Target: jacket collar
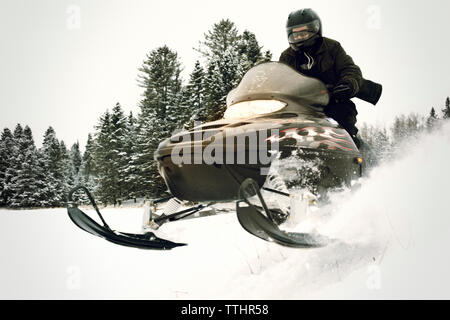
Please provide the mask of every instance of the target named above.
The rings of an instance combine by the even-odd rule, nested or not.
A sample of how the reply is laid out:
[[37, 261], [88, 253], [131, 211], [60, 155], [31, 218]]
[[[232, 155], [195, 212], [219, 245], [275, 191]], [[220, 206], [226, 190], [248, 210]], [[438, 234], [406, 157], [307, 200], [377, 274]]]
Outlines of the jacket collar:
[[[323, 37], [321, 37], [315, 45], [307, 50], [305, 50], [308, 54], [317, 55], [324, 53], [327, 49], [327, 47]], [[293, 56], [295, 56], [300, 53], [303, 53], [303, 51], [295, 51], [291, 48], [289, 48], [290, 54]]]
[[325, 42], [323, 37], [322, 37], [319, 39], [320, 43], [318, 43], [318, 47], [319, 46], [317, 50], [316, 49], [316, 54], [320, 54], [326, 51], [327, 47], [326, 49], [326, 42]]

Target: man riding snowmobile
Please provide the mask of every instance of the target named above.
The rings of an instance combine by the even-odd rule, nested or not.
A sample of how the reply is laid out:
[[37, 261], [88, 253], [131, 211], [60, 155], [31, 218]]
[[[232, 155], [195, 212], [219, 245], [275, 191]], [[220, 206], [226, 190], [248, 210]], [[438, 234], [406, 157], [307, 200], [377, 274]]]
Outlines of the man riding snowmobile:
[[[117, 244], [144, 249], [170, 249], [186, 244], [158, 238], [153, 232], [166, 223], [186, 218], [218, 202], [236, 201], [236, 212], [239, 222], [244, 229], [256, 237], [285, 246], [300, 248], [311, 248], [323, 246], [333, 241], [315, 232], [293, 232], [278, 228], [284, 223], [295, 224], [308, 213], [309, 208], [319, 198], [325, 199], [327, 192], [343, 186], [349, 186], [363, 175], [368, 159], [356, 135], [356, 107], [349, 99], [355, 96], [376, 105], [381, 93], [381, 86], [363, 78], [359, 69], [336, 41], [322, 37], [320, 19], [311, 9], [293, 12], [288, 19], [288, 36], [291, 47], [282, 54], [279, 62], [268, 62], [257, 65], [247, 72], [237, 87], [227, 95], [227, 110], [223, 119], [199, 125], [188, 131], [179, 132], [161, 142], [154, 154], [159, 171], [172, 195], [168, 198], [149, 201], [144, 216], [143, 234], [133, 234], [116, 231], [109, 227], [103, 218], [92, 196], [85, 187], [79, 186], [69, 192], [68, 213], [73, 222], [83, 230]], [[100, 218], [101, 224], [92, 219], [78, 208], [73, 196], [76, 191], [84, 191]], [[161, 214], [155, 204], [167, 202]], [[184, 208], [190, 201], [199, 204]], [[340, 126], [325, 117], [335, 118]], [[262, 191], [270, 196], [265, 200]]]
[[354, 97], [358, 97], [375, 105], [381, 94], [382, 86], [364, 79], [360, 69], [337, 41], [322, 36], [322, 24], [320, 18], [313, 10], [308, 8], [295, 11], [289, 14], [286, 26], [287, 35], [290, 47], [281, 54], [279, 61], [286, 64], [305, 75], [319, 79], [330, 88], [330, 102], [326, 107], [324, 111], [327, 116], [335, 120], [350, 134], [359, 149], [362, 143], [357, 137], [358, 130], [355, 125], [357, 121], [356, 117], [358, 113], [355, 105], [350, 99]]

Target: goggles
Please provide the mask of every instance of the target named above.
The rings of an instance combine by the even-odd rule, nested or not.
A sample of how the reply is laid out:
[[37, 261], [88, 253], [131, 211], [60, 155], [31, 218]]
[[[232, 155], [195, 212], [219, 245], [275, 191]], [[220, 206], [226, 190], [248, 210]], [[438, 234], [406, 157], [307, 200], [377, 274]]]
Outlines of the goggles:
[[318, 20], [311, 21], [313, 22], [298, 25], [287, 28], [288, 36], [289, 43], [298, 43], [303, 42], [309, 39], [319, 32], [320, 27], [320, 23], [319, 20]]

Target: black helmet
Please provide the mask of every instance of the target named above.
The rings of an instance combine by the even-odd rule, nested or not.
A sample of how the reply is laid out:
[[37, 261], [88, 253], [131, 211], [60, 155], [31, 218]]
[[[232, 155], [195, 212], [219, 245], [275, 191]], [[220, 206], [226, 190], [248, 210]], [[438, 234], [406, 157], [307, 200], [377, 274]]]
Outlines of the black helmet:
[[286, 28], [289, 43], [292, 48], [296, 51], [301, 47], [306, 47], [311, 46], [315, 43], [316, 39], [322, 36], [322, 26], [321, 21], [318, 15], [311, 9], [307, 8], [308, 9], [301, 9], [290, 13], [287, 21]]

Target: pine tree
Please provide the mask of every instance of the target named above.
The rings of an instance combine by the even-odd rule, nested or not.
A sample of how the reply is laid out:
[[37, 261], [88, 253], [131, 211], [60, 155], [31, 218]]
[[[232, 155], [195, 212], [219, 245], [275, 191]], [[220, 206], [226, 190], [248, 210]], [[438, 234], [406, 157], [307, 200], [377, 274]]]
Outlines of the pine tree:
[[272, 55], [270, 51], [262, 52], [262, 46], [260, 46], [256, 38], [255, 34], [247, 30], [245, 30], [239, 39], [238, 50], [239, 55], [244, 56], [248, 62], [247, 70], [259, 63], [264, 62], [270, 61], [272, 59]]
[[65, 142], [61, 140], [60, 143], [60, 158], [61, 160], [59, 164], [59, 170], [62, 174], [62, 181], [63, 189], [62, 187], [60, 198], [64, 200], [71, 188], [73, 188], [75, 185], [76, 176], [72, 169], [70, 161], [70, 155], [69, 151], [66, 146]]
[[167, 46], [163, 46], [152, 51], [147, 57], [139, 71], [140, 86], [144, 88], [144, 98], [141, 102], [141, 113], [143, 118], [148, 118], [150, 114], [159, 120], [164, 123], [159, 134], [164, 137], [169, 137], [172, 132], [180, 123], [180, 113], [182, 113], [181, 102], [181, 94], [182, 82], [180, 77], [181, 71], [181, 63], [179, 62], [177, 53], [171, 50]]
[[7, 195], [6, 196], [7, 200], [6, 205], [10, 207], [12, 199], [16, 196], [15, 195], [17, 177], [21, 173], [22, 167], [22, 158], [20, 154], [20, 145], [23, 138], [23, 128], [21, 124], [17, 124], [13, 132], [12, 148], [11, 153], [9, 159], [9, 166], [6, 170], [6, 174], [8, 183], [5, 186], [6, 191]]
[[11, 190], [9, 190], [9, 185], [12, 177], [10, 169], [12, 164], [12, 158], [14, 155], [14, 137], [11, 131], [6, 127], [1, 134], [0, 145], [0, 206], [6, 206], [11, 196]]
[[245, 73], [247, 64], [246, 60], [240, 60], [233, 49], [229, 48], [219, 60], [218, 55], [210, 61], [207, 77], [206, 96], [205, 100], [208, 114], [208, 120], [211, 121], [221, 119], [226, 109], [226, 98], [228, 94], [233, 88], [237, 86], [239, 82]]
[[372, 149], [374, 153], [375, 154], [376, 154], [379, 161], [390, 157], [392, 152], [391, 147], [391, 143], [386, 128], [373, 127], [373, 136]]
[[139, 69], [140, 73], [140, 85], [145, 89], [140, 106], [141, 111], [138, 118], [138, 134], [137, 139], [138, 143], [136, 153], [136, 164], [139, 168], [139, 181], [137, 182], [139, 187], [139, 193], [148, 196], [154, 196], [159, 194], [166, 189], [163, 180], [161, 179], [157, 170], [157, 165], [153, 158], [153, 154], [156, 150], [160, 142], [165, 138], [170, 137], [173, 131], [181, 125], [181, 121], [185, 118], [185, 109], [181, 101], [182, 83], [180, 77], [181, 69], [176, 52], [171, 51], [167, 46], [163, 46], [154, 50], [148, 54], [143, 66]]
[[162, 139], [164, 138], [161, 134], [164, 124], [156, 115], [149, 113], [146, 118], [140, 116], [138, 122], [138, 128], [136, 152], [135, 167], [138, 168], [136, 183], [137, 191], [136, 193], [140, 196], [151, 197], [157, 197], [166, 189], [164, 182], [160, 176], [157, 168], [157, 164], [153, 157], [153, 155]]
[[200, 47], [198, 50], [206, 61], [205, 97], [206, 119], [210, 121], [216, 120], [221, 118], [226, 108], [226, 99], [227, 95], [233, 88], [237, 86], [244, 75], [251, 67], [260, 62], [270, 60], [271, 56], [270, 52], [262, 53], [259, 45], [254, 34], [246, 30], [241, 36], [234, 23], [227, 19], [213, 25], [213, 29], [204, 34], [205, 40], [200, 42]]
[[83, 154], [82, 160], [80, 168], [83, 184], [85, 184], [93, 179], [95, 174], [95, 169], [94, 165], [93, 156], [95, 151], [94, 140], [91, 134], [88, 134], [88, 138], [86, 143], [85, 150]]
[[[195, 121], [206, 121], [207, 117], [207, 111], [204, 104], [205, 98], [205, 73], [198, 59], [195, 64], [194, 69], [190, 75], [190, 78], [184, 92], [184, 97], [183, 99], [189, 110], [185, 113], [190, 117], [187, 119], [189, 122], [186, 127], [190, 128], [193, 127]], [[184, 121], [185, 123], [188, 121]]]
[[51, 188], [49, 185], [49, 180], [50, 180], [46, 171], [46, 166], [44, 154], [42, 149], [38, 149], [36, 152], [36, 164], [35, 171], [36, 175], [37, 193], [36, 191], [37, 206], [42, 207], [46, 207], [51, 205], [48, 197], [51, 192]]
[[96, 193], [101, 202], [105, 205], [110, 203], [114, 203], [114, 177], [110, 173], [113, 169], [114, 164], [111, 158], [111, 137], [112, 133], [111, 118], [112, 117], [108, 109], [100, 118], [96, 127], [95, 140], [95, 145], [93, 157], [94, 165], [96, 169], [97, 184]]
[[[98, 121], [95, 145], [93, 156], [98, 187], [96, 193], [104, 204], [119, 204], [127, 197], [126, 190], [126, 177], [128, 163], [127, 142], [128, 129], [127, 119], [119, 102], [112, 108], [112, 112], [107, 111]], [[87, 151], [89, 156], [90, 151], [87, 146]]]
[[447, 119], [450, 118], [450, 97], [447, 97], [446, 100], [445, 104], [445, 108], [442, 111], [443, 115], [443, 119]]
[[125, 139], [124, 144], [125, 156], [124, 160], [125, 164], [123, 168], [123, 172], [125, 179], [125, 188], [124, 192], [126, 195], [127, 199], [136, 199], [139, 195], [139, 169], [137, 159], [138, 159], [137, 154], [137, 125], [136, 120], [131, 111], [127, 119], [127, 126]]
[[382, 127], [381, 128], [373, 125], [369, 125], [364, 123], [360, 128], [359, 134], [363, 141], [369, 145], [373, 153], [377, 155], [377, 160], [382, 160], [386, 158], [391, 155], [391, 144], [388, 132], [387, 132], [386, 128]]
[[394, 124], [391, 130], [393, 138], [394, 138], [394, 143], [396, 144], [400, 142], [407, 136], [406, 123], [406, 118], [404, 115], [400, 115], [395, 117]]
[[424, 127], [423, 124], [423, 120], [419, 115], [415, 113], [412, 113], [408, 115], [406, 124], [407, 134], [409, 136], [417, 136]]
[[42, 206], [59, 206], [64, 205], [66, 199], [67, 185], [65, 180], [66, 178], [66, 173], [67, 149], [64, 155], [65, 145], [60, 143], [56, 137], [56, 133], [52, 127], [49, 127], [45, 133], [42, 147], [40, 151], [41, 157], [41, 166], [45, 174], [44, 178], [45, 184], [45, 188], [42, 193], [41, 202]]
[[82, 158], [79, 146], [79, 142], [75, 142], [72, 146], [69, 152], [69, 156], [67, 170], [67, 181], [69, 189], [71, 189], [76, 186], [80, 185], [80, 183], [82, 179], [80, 171], [82, 160]]
[[70, 165], [73, 171], [75, 176], [79, 175], [82, 162], [82, 158], [80, 150], [79, 142], [78, 141], [72, 145], [69, 156], [70, 160]]
[[[82, 185], [95, 194], [96, 192], [96, 183], [95, 174], [94, 161], [93, 156], [95, 151], [94, 140], [91, 134], [88, 134], [88, 138], [86, 143], [85, 150], [81, 158], [81, 162], [78, 174], [78, 185]], [[82, 192], [77, 193], [73, 196], [80, 202], [88, 204], [89, 200], [86, 195]], [[78, 160], [75, 160], [74, 163], [78, 163]], [[72, 158], [74, 159], [78, 156], [74, 156]]]
[[435, 107], [432, 107], [429, 115], [426, 121], [426, 128], [430, 131], [434, 128], [437, 121], [438, 120], [436, 112], [434, 108]]
[[221, 21], [213, 25], [211, 30], [204, 34], [204, 40], [200, 41], [200, 45], [197, 51], [201, 53], [207, 60], [216, 59], [221, 60], [225, 52], [230, 49], [237, 49], [237, 44], [240, 39], [237, 28], [233, 22], [228, 19], [222, 19]]
[[200, 47], [198, 50], [206, 60], [206, 66], [205, 97], [206, 119], [210, 121], [220, 119], [224, 112], [226, 107], [226, 97], [228, 93], [236, 84], [245, 68], [238, 68], [243, 65], [239, 63], [239, 50], [243, 51], [243, 47], [239, 48], [240, 44], [240, 37], [237, 29], [234, 23], [227, 19], [214, 24], [211, 30], [204, 34], [204, 40], [200, 42]]
[[111, 128], [112, 130], [110, 138], [110, 152], [112, 165], [112, 169], [109, 174], [113, 184], [112, 188], [113, 192], [113, 200], [114, 204], [119, 203], [126, 198], [125, 191], [127, 158], [126, 145], [126, 137], [128, 133], [127, 123], [127, 119], [119, 103], [117, 103], [113, 109], [111, 115]]
[[42, 182], [39, 178], [37, 152], [34, 142], [31, 129], [27, 126], [26, 126], [16, 143], [17, 151], [17, 159], [20, 164], [20, 169], [16, 166], [17, 170], [15, 176], [11, 180], [10, 187], [12, 195], [8, 202], [11, 207], [33, 207], [41, 205], [40, 204]]
[[230, 85], [226, 86], [224, 82], [223, 76], [221, 73], [221, 62], [217, 59], [216, 59], [209, 62], [206, 73], [205, 97], [204, 102], [205, 106], [206, 114], [197, 120], [204, 120], [211, 121], [219, 119], [221, 114], [223, 114], [226, 107], [226, 99], [227, 89], [225, 86], [229, 88]]

